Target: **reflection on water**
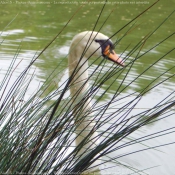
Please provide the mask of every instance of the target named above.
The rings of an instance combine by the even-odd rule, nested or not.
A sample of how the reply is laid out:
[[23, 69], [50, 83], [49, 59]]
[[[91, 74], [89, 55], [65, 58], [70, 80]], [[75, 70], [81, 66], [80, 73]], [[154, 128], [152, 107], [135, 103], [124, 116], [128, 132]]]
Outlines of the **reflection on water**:
[[[67, 4], [63, 5], [39, 5], [35, 4], [31, 5], [8, 4], [2, 5], [3, 7], [1, 11], [0, 44], [1, 42], [0, 51], [1, 58], [0, 73], [1, 80], [7, 71], [12, 59], [16, 57], [16, 65], [19, 63], [13, 74], [12, 79], [15, 79], [19, 74], [28, 64], [51, 40], [57, 33], [61, 31], [64, 26], [78, 7], [77, 5], [73, 5]], [[167, 73], [163, 74], [167, 70], [171, 68], [174, 64], [174, 51], [165, 56], [174, 46], [174, 38], [171, 37], [163, 42], [159, 47], [152, 48], [158, 43], [174, 32], [174, 15], [145, 42], [141, 50], [137, 49], [133, 54], [129, 54], [132, 50], [144, 37], [155, 29], [174, 8], [166, 2], [160, 2], [158, 4], [137, 20], [132, 29], [128, 30], [131, 25], [120, 31], [117, 35], [112, 38], [113, 41], [120, 41], [116, 46], [116, 52], [124, 58], [128, 53], [128, 62], [140, 54], [140, 57], [131, 67], [128, 74], [123, 83], [123, 94], [129, 94], [133, 92], [140, 92], [144, 87], [149, 85], [153, 81], [155, 82], [151, 86], [157, 84], [166, 79], [174, 74], [174, 69], [169, 70]], [[30, 88], [29, 95], [36, 89], [40, 81], [43, 82], [58, 65], [62, 76], [59, 77], [55, 75], [54, 81], [60, 84], [67, 75], [67, 56], [70, 43], [73, 36], [81, 31], [88, 30], [92, 30], [102, 7], [101, 5], [89, 5], [82, 7], [68, 25], [61, 33], [56, 40], [40, 57], [32, 68], [31, 75], [34, 70], [36, 75]], [[169, 175], [175, 172], [174, 163], [175, 150], [173, 145], [170, 145], [152, 150], [140, 152], [122, 157], [118, 160], [133, 167], [144, 170], [151, 174]], [[116, 32], [134, 17], [141, 12], [151, 4], [149, 0], [149, 4], [139, 5], [134, 5], [124, 4], [115, 6], [114, 12], [110, 13], [114, 7], [110, 5], [106, 5], [105, 10], [99, 20], [95, 30], [98, 30], [102, 25], [105, 19], [110, 15], [109, 18], [100, 31], [109, 36]], [[133, 111], [132, 115], [149, 108], [153, 106], [174, 90], [174, 85], [175, 79], [173, 77], [146, 94]], [[146, 148], [153, 146], [159, 145], [173, 141], [175, 135], [173, 133], [168, 135], [155, 138], [144, 143], [131, 146], [115, 153], [114, 157], [129, 152]], [[146, 126], [131, 135], [129, 139], [139, 137], [168, 128], [173, 127], [174, 122], [172, 117], [168, 117], [153, 124]], [[111, 82], [114, 84], [104, 96], [101, 103], [108, 100], [114, 92], [125, 75], [127, 71], [124, 71], [117, 80], [115, 76], [109, 79], [104, 85], [96, 98], [100, 95]], [[127, 174], [124, 169], [119, 168], [116, 172]], [[90, 69], [91, 73], [98, 63], [98, 60]], [[144, 71], [152, 64], [154, 64], [148, 71]], [[9, 25], [9, 23], [18, 12], [17, 16]], [[129, 30], [126, 37], [120, 38]], [[109, 62], [108, 67], [113, 66]], [[140, 73], [142, 75], [135, 80]], [[148, 53], [144, 55], [149, 49], [151, 49]], [[165, 57], [159, 61], [160, 57]], [[104, 166], [111, 166], [116, 164], [113, 164]], [[162, 74], [164, 75], [157, 79]], [[125, 88], [130, 83], [129, 87]]]

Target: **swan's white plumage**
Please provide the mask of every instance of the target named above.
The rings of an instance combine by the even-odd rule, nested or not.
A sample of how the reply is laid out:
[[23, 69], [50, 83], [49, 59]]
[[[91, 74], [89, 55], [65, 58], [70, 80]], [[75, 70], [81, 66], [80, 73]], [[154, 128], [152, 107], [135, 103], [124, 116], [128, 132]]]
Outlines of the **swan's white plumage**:
[[[72, 78], [70, 90], [71, 92], [72, 102], [73, 100], [74, 105], [80, 102], [81, 100], [85, 95], [89, 87], [88, 81], [86, 82], [88, 78], [88, 61], [87, 59], [92, 55], [98, 57], [102, 55], [102, 48], [101, 48], [99, 43], [94, 41], [96, 40], [94, 39], [103, 40], [108, 40], [110, 39], [106, 36], [100, 33], [90, 31], [86, 31], [76, 35], [73, 39], [71, 44], [68, 58], [69, 70], [69, 75], [71, 78], [73, 71], [74, 75]], [[78, 116], [75, 112], [74, 110], [75, 124], [77, 125], [76, 132], [77, 136], [76, 141], [76, 146], [78, 146], [82, 141], [89, 133], [94, 128], [95, 122], [92, 114], [87, 116], [82, 119], [81, 119], [85, 114], [85, 113], [91, 109], [91, 99], [88, 99], [84, 105], [84, 107], [77, 110], [81, 110]], [[97, 135], [98, 135], [97, 132], [94, 132], [89, 139], [90, 141], [83, 146], [79, 152], [79, 155], [85, 156], [89, 151], [88, 150], [94, 149], [99, 142]], [[92, 166], [96, 165], [100, 162], [96, 161]], [[86, 50], [82, 58], [82, 53], [84, 52], [84, 48]], [[76, 68], [76, 72], [74, 72], [75, 68]], [[80, 105], [82, 104], [81, 102]]]
[[[73, 71], [74, 71], [78, 64], [78, 66], [77, 71], [75, 76], [74, 77], [74, 82], [75, 86], [72, 86], [71, 89], [71, 95], [73, 96], [82, 85], [84, 82], [88, 77], [88, 63], [87, 58], [89, 58], [92, 54], [97, 57], [102, 55], [102, 52], [99, 43], [95, 42], [95, 39], [100, 39], [107, 40], [108, 38], [108, 37], [100, 33], [90, 31], [86, 31], [76, 35], [73, 39], [71, 44], [68, 58], [69, 70], [69, 76], [71, 76]], [[88, 87], [88, 83], [82, 90], [83, 93]], [[83, 52], [85, 48], [85, 53], [83, 57], [82, 59], [81, 57]]]

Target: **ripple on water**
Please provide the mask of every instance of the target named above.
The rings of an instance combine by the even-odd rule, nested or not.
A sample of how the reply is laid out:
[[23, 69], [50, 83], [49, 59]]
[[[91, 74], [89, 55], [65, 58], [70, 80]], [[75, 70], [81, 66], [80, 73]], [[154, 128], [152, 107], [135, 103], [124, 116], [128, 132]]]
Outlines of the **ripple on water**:
[[0, 31], [0, 36], [4, 36], [15, 35], [19, 34], [24, 33], [24, 30], [20, 29], [12, 29], [14, 30]]

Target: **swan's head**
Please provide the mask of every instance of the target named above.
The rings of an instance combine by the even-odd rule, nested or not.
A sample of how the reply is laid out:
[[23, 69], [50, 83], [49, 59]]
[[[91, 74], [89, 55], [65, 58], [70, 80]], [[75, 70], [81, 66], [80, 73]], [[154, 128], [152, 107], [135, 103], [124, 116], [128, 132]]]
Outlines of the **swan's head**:
[[112, 61], [120, 65], [120, 66], [124, 66], [124, 64], [121, 58], [116, 54], [114, 50], [114, 46], [111, 40], [106, 36], [104, 34], [93, 31], [86, 31], [78, 34], [73, 38], [70, 50], [70, 54], [71, 53], [73, 49], [75, 54], [74, 56], [80, 58], [82, 54], [84, 56], [82, 57], [88, 58], [92, 56], [98, 56], [96, 57], [102, 56], [105, 58], [107, 58]]

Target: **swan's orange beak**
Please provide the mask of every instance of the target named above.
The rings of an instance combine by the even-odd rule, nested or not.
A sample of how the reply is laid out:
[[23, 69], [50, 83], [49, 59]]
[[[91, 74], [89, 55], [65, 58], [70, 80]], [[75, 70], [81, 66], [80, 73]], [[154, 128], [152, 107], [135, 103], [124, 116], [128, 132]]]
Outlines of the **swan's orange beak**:
[[106, 56], [112, 61], [123, 67], [124, 67], [124, 64], [122, 59], [116, 54], [114, 50], [110, 51], [110, 46], [108, 45], [105, 50], [103, 54]]

